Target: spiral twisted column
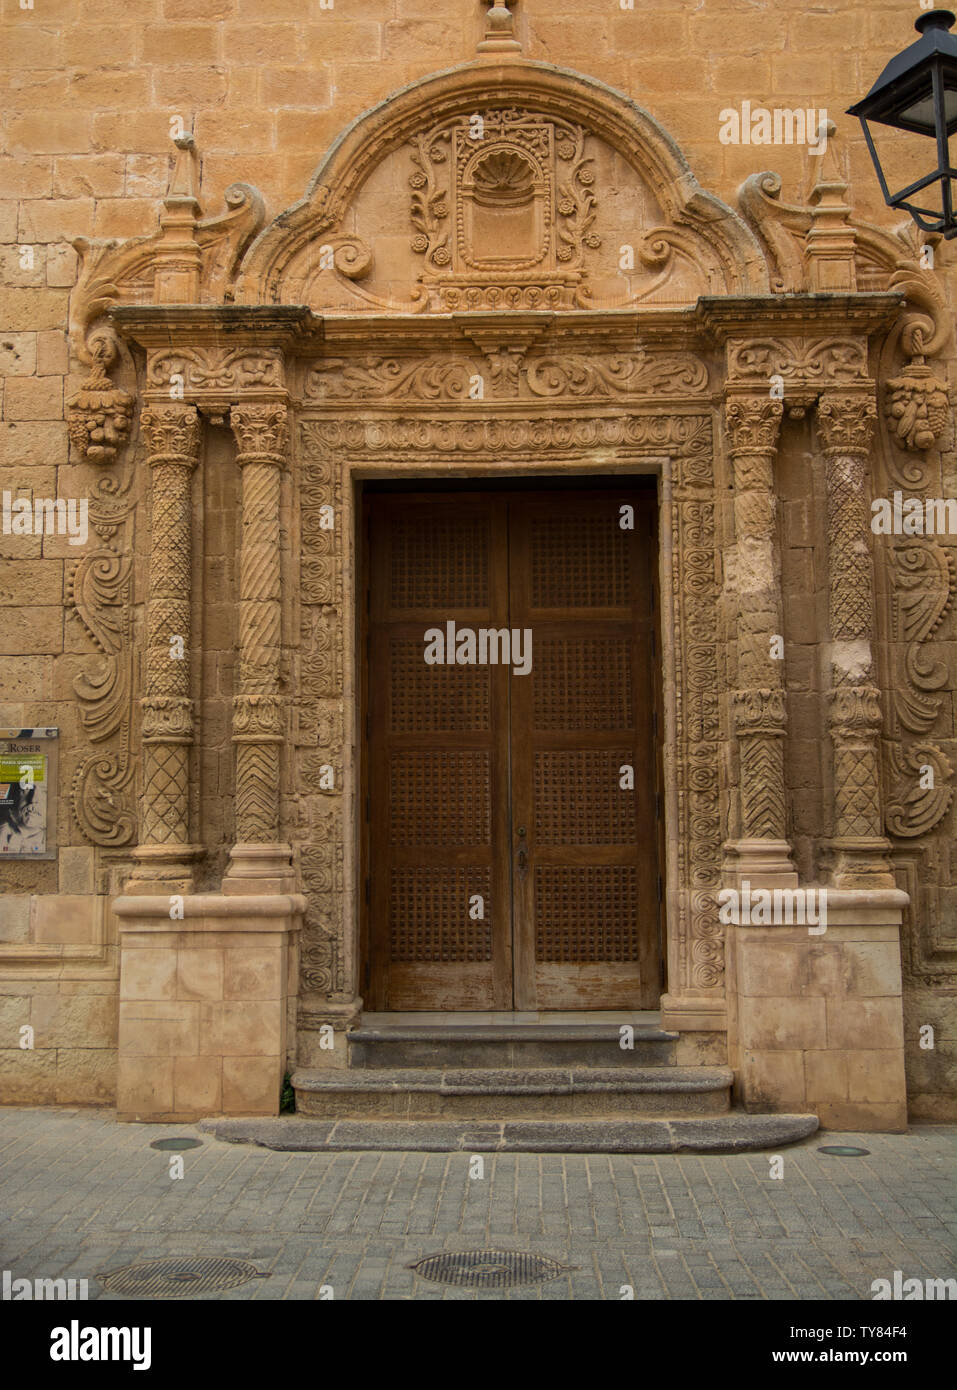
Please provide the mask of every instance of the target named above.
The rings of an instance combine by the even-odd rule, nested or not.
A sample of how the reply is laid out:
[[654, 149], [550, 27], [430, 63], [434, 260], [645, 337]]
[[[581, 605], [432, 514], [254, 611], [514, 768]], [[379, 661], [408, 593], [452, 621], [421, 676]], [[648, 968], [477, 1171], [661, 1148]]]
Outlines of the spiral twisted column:
[[787, 836], [787, 806], [784, 745], [786, 722], [783, 660], [775, 657], [771, 646], [782, 634], [782, 602], [779, 554], [777, 550], [777, 509], [774, 482], [774, 464], [783, 409], [781, 401], [766, 395], [732, 394], [726, 402], [726, 421], [734, 480], [733, 500], [735, 535], [733, 582], [737, 600], [737, 688], [731, 692], [732, 724], [737, 745], [740, 776], [740, 838], [725, 848], [736, 856], [733, 872], [739, 878], [767, 885], [794, 886], [798, 881]]
[[147, 446], [151, 485], [151, 521], [144, 694], [140, 702], [142, 717], [143, 771], [140, 844], [135, 852], [134, 890], [188, 891], [192, 885], [192, 864], [196, 851], [189, 843], [189, 766], [193, 732], [193, 702], [191, 698], [192, 474], [199, 460], [201, 424], [197, 408], [184, 402], [148, 401], [140, 420]]
[[879, 741], [882, 724], [880, 691], [875, 683], [872, 646], [874, 602], [867, 481], [876, 410], [872, 392], [836, 393], [822, 395], [816, 416], [826, 464], [829, 643], [827, 649], [828, 722], [833, 754], [832, 803], [833, 836], [829, 843], [830, 877], [835, 886], [850, 888], [893, 886], [895, 882], [889, 859], [890, 843], [884, 836], [880, 781]]
[[[224, 890], [236, 879], [235, 891], [277, 891], [288, 886], [292, 850], [280, 842], [280, 751], [284, 738], [284, 703], [281, 692], [282, 618], [280, 511], [281, 479], [288, 447], [288, 409], [281, 399], [233, 404], [229, 420], [238, 445], [237, 460], [242, 472], [242, 524], [239, 615], [240, 660], [238, 690], [233, 701], [232, 737], [235, 749], [236, 842]], [[255, 885], [241, 881], [256, 879]]]

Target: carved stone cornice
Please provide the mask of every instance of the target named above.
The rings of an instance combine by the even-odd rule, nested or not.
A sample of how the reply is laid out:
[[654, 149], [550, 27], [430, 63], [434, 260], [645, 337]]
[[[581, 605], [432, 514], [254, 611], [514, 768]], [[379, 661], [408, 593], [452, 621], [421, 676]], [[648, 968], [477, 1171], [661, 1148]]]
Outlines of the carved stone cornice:
[[831, 456], [867, 457], [871, 446], [877, 417], [876, 405], [872, 393], [843, 394], [829, 392], [819, 400], [817, 412], [818, 426], [825, 454]]
[[289, 441], [288, 410], [283, 401], [245, 401], [230, 407], [230, 424], [238, 445], [237, 462], [242, 466], [258, 463], [270, 464], [281, 468], [285, 465]]
[[805, 293], [709, 296], [698, 298], [695, 312], [698, 322], [713, 341], [722, 343], [733, 337], [745, 342], [755, 339], [758, 324], [763, 338], [766, 334], [775, 340], [864, 336], [879, 333], [892, 326], [904, 302], [904, 294], [897, 292], [839, 292], [824, 294]]

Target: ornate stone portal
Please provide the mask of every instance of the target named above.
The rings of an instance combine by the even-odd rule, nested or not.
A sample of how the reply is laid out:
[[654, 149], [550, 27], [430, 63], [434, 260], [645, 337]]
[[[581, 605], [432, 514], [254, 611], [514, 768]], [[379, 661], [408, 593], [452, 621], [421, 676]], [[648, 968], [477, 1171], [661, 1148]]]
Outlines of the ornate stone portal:
[[[867, 499], [875, 392], [869, 347], [901, 319], [906, 296], [925, 316], [889, 405], [937, 401], [921, 374], [940, 328], [933, 288], [905, 241], [850, 224], [830, 172], [809, 209], [786, 207], [766, 173], [743, 190], [741, 215], [701, 190], [674, 144], [645, 111], [593, 80], [520, 58], [507, 10], [493, 6], [479, 61], [407, 88], [354, 124], [319, 169], [306, 198], [262, 230], [262, 199], [237, 184], [222, 218], [200, 218], [192, 141], [182, 140], [160, 233], [116, 249], [87, 244], [71, 317], [78, 345], [112, 332], [133, 351], [151, 487], [149, 595], [142, 711], [143, 772], [136, 875], [113, 907], [123, 926], [120, 1113], [145, 1119], [274, 1110], [286, 1059], [343, 1065], [343, 1048], [319, 1052], [318, 1029], [349, 1027], [362, 1012], [356, 841], [355, 501], [362, 478], [637, 472], [659, 475], [667, 854], [663, 898], [668, 983], [662, 1021], [682, 1033], [689, 1057], [730, 1055], [746, 1104], [814, 1108], [814, 1064], [837, 1046], [824, 995], [780, 992], [775, 1030], [753, 964], [768, 949], [803, 962], [813, 941], [719, 922], [718, 893], [724, 883], [796, 887], [788, 769], [787, 631], [776, 476], [784, 432], [815, 412], [824, 471], [822, 555], [829, 587], [821, 731], [832, 739], [828, 825], [820, 827], [818, 869], [841, 894], [833, 950], [852, 952], [872, 921], [895, 943], [905, 895], [894, 891], [884, 827], [878, 742], [882, 717]], [[197, 632], [206, 620], [193, 522], [213, 481], [207, 449], [226, 420], [232, 433], [238, 663], [229, 692], [209, 688]], [[844, 1096], [855, 1124], [895, 1127], [903, 1115], [899, 967], [881, 999], [884, 1032], [852, 1046], [891, 1065], [897, 1091], [874, 1107], [866, 1092]], [[229, 694], [235, 815], [219, 824], [189, 794], [203, 754], [204, 724]], [[231, 835], [230, 866], [222, 882], [194, 892], [200, 856]], [[933, 628], [905, 598], [900, 621], [916, 644]], [[114, 772], [102, 755], [83, 783], [86, 803]], [[160, 986], [145, 954], [159, 950], [173, 961]], [[86, 818], [95, 844], [116, 843], [114, 827]], [[911, 716], [933, 695], [914, 690]], [[102, 351], [93, 371], [104, 390]]]

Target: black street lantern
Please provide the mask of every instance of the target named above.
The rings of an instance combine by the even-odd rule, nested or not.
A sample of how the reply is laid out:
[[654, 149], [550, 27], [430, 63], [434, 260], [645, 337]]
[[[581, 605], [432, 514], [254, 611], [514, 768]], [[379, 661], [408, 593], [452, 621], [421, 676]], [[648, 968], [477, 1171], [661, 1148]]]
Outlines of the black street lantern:
[[[952, 179], [957, 179], [957, 172], [950, 164], [949, 137], [957, 128], [957, 37], [948, 32], [957, 20], [951, 11], [937, 8], [920, 16], [914, 25], [922, 37], [890, 61], [867, 95], [846, 112], [859, 118], [887, 205], [906, 210], [926, 232], [941, 233], [948, 239], [957, 236]], [[890, 192], [869, 127], [868, 121], [936, 139], [937, 152], [936, 168], [894, 194]], [[921, 193], [921, 202], [913, 201]]]

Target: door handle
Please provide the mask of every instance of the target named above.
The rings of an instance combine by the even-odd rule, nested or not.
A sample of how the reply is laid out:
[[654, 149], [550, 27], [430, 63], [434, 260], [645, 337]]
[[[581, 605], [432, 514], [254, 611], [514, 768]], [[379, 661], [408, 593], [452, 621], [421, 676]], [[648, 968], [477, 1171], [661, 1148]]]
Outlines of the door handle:
[[527, 872], [528, 855], [526, 845], [522, 843], [519, 848], [517, 858], [517, 865], [520, 878], [525, 879]]

